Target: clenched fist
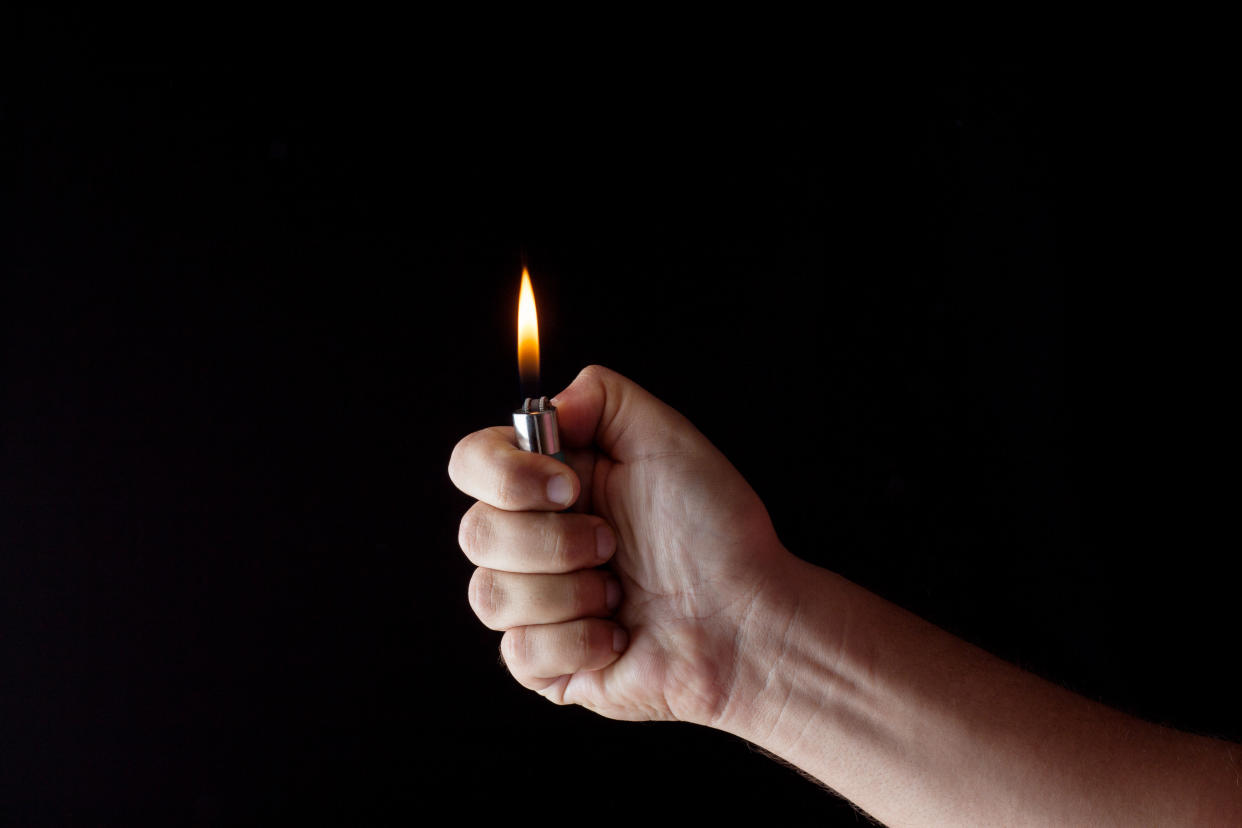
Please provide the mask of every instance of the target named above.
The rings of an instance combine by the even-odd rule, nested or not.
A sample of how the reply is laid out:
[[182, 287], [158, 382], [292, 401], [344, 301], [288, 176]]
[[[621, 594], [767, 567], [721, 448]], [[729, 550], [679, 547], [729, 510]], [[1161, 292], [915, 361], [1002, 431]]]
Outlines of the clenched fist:
[[[552, 458], [518, 450], [512, 427], [492, 427], [465, 437], [455, 448], [448, 471], [457, 488], [479, 500], [463, 517], [460, 544], [477, 569], [468, 587], [470, 604], [484, 625], [504, 632], [500, 650], [511, 673], [523, 685], [560, 704], [578, 704], [611, 718], [631, 720], [679, 720], [711, 725], [720, 717], [738, 680], [741, 647], [761, 644], [752, 639], [772, 634], [771, 609], [779, 607], [793, 557], [780, 545], [763, 504], [737, 471], [684, 417], [620, 374], [591, 365], [555, 400], [567, 465]], [[761, 628], [751, 621], [762, 607], [766, 617]]]

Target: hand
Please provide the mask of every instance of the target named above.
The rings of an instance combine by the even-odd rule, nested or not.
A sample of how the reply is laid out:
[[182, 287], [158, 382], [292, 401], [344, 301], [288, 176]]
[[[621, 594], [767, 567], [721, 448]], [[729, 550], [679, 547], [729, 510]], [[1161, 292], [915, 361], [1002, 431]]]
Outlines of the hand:
[[[742, 648], [756, 649], [751, 618], [762, 608], [777, 607], [792, 557], [779, 543], [762, 502], [722, 454], [681, 415], [621, 375], [591, 365], [555, 400], [568, 466], [552, 458], [518, 450], [511, 427], [489, 428], [466, 437], [455, 447], [448, 471], [457, 488], [479, 499], [461, 520], [460, 545], [478, 567], [469, 586], [469, 600], [478, 617], [490, 628], [504, 631], [500, 652], [518, 682], [559, 704], [578, 704], [614, 719], [687, 721], [712, 725], [724, 710], [742, 667]], [[762, 631], [774, 628], [765, 617]]]
[[799, 561], [781, 547], [761, 502], [722, 455], [678, 413], [614, 372], [592, 365], [556, 401], [568, 463], [515, 449], [512, 428], [491, 428], [466, 437], [454, 450], [449, 473], [458, 487], [481, 500], [462, 519], [461, 546], [478, 568], [470, 584], [470, 603], [486, 625], [504, 631], [502, 655], [517, 681], [558, 703], [575, 703], [616, 719], [675, 719], [718, 727], [786, 759], [886, 823], [1022, 824], [1242, 824], [1235, 745], [1140, 722], [1006, 664], [830, 572]]

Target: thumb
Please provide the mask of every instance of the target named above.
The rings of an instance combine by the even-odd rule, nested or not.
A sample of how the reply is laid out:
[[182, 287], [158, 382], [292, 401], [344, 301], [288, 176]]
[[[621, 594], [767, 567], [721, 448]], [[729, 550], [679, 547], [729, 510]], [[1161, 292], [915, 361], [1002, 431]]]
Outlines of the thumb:
[[649, 455], [700, 450], [710, 444], [685, 417], [626, 377], [600, 365], [591, 365], [582, 370], [569, 386], [552, 400], [556, 408], [562, 444], [572, 448], [583, 448], [595, 445], [619, 462], [635, 461]]

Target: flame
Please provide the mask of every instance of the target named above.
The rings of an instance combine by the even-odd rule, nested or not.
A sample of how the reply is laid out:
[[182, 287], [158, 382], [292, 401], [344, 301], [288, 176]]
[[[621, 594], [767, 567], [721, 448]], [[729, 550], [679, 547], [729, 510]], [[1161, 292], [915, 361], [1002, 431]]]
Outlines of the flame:
[[523, 384], [538, 385], [540, 365], [538, 325], [535, 301], [529, 273], [524, 266], [522, 276], [518, 312], [518, 360], [520, 376]]

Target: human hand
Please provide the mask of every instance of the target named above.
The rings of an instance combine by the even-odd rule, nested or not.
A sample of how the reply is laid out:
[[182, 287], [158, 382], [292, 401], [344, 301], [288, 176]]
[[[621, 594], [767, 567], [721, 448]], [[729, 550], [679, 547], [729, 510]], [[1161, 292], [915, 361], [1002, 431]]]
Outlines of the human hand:
[[616, 372], [591, 365], [555, 401], [568, 467], [555, 459], [516, 449], [512, 427], [492, 427], [467, 436], [454, 449], [448, 472], [456, 487], [479, 500], [463, 517], [459, 539], [466, 556], [478, 566], [469, 586], [469, 603], [487, 627], [504, 631], [500, 652], [518, 682], [559, 704], [578, 704], [610, 718], [630, 720], [679, 720], [711, 725], [721, 716], [743, 673], [755, 674], [753, 653], [741, 652], [765, 644], [788, 589], [793, 557], [781, 546], [762, 502], [722, 454], [680, 414]]

